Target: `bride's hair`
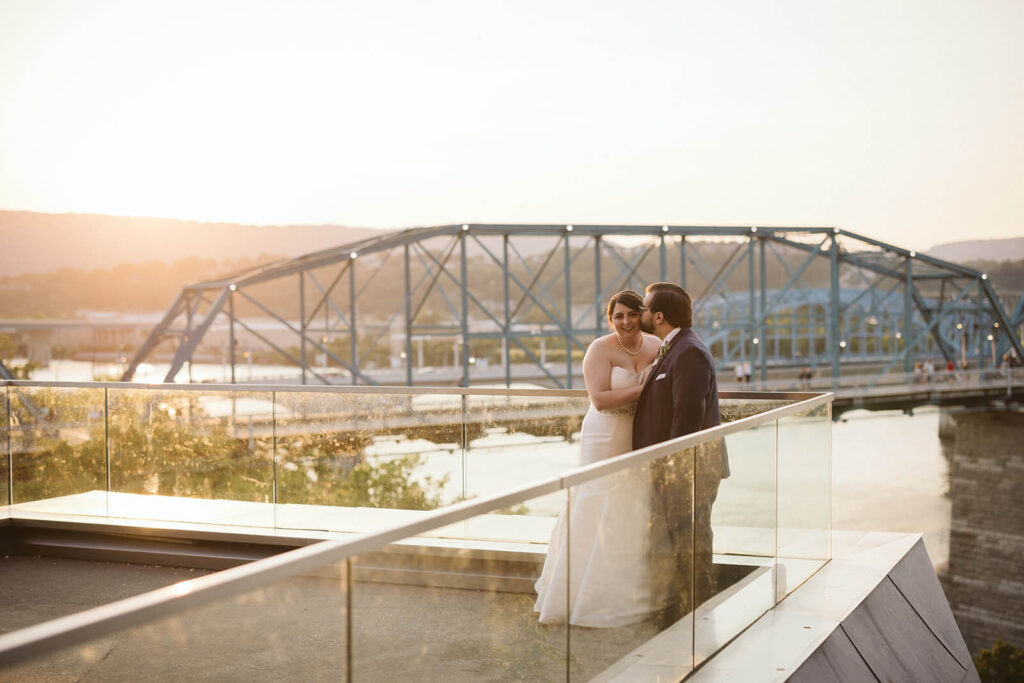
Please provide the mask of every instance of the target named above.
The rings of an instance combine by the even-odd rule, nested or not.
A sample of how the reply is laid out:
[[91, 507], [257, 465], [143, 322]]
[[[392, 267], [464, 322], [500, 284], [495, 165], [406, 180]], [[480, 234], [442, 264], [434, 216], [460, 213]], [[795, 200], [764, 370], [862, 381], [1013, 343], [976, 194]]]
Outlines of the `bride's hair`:
[[641, 312], [643, 307], [643, 299], [641, 295], [632, 290], [624, 290], [615, 294], [610, 298], [607, 309], [607, 317], [610, 320], [616, 304], [622, 304], [634, 311]]

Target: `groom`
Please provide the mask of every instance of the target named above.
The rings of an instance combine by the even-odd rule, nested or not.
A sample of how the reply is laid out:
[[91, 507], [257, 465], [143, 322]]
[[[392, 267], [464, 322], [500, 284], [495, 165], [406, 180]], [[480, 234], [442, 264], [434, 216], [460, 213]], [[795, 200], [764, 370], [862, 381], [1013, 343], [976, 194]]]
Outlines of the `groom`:
[[[667, 602], [656, 616], [660, 626], [667, 627], [710, 597], [712, 590], [712, 550], [711, 507], [716, 497], [720, 480], [728, 476], [728, 466], [724, 446], [718, 440], [652, 462], [652, 538], [668, 538], [651, 549], [652, 589], [656, 600], [668, 595]], [[704, 342], [692, 328], [692, 305], [688, 293], [676, 284], [659, 282], [647, 286], [640, 322], [641, 329], [662, 338], [662, 346], [640, 395], [633, 423], [633, 449], [638, 449], [720, 424], [717, 383], [713, 360]]]

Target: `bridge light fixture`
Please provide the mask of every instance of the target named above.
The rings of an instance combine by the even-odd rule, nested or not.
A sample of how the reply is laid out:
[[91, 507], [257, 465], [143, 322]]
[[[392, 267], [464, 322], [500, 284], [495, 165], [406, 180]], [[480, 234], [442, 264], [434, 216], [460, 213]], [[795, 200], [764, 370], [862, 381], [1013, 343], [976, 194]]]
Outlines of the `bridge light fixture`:
[[902, 335], [900, 332], [896, 332], [895, 337], [898, 340], [902, 339]]
[[461, 230], [464, 232], [468, 231], [469, 229], [469, 228], [468, 224], [464, 224], [461, 226]]
[[351, 258], [349, 259], [355, 260], [358, 256], [358, 252], [350, 252], [349, 257]]
[[665, 225], [663, 225], [662, 228], [662, 232], [665, 233], [669, 232], [669, 226]]
[[916, 251], [911, 250], [909, 253], [909, 257], [911, 258], [915, 258], [917, 254], [916, 255]]
[[754, 345], [758, 345], [759, 343], [759, 339], [758, 337], [754, 337], [752, 340], [752, 342]]
[[573, 230], [573, 226], [571, 225], [567, 225], [565, 229], [566, 229], [566, 232], [572, 232]]
[[983, 280], [987, 280], [988, 279], [988, 275], [985, 273], [984, 272], [981, 276], [982, 281]]
[[840, 232], [840, 228], [836, 227], [832, 229], [834, 234], [839, 234]]
[[963, 328], [963, 323], [957, 323], [956, 325], [956, 329], [958, 330], [962, 330]]
[[236, 284], [232, 283], [229, 285], [229, 289], [232, 293], [233, 292], [237, 290], [237, 288]]
[[756, 234], [758, 229], [756, 226], [752, 226], [750, 229], [751, 234]]
[[845, 349], [847, 345], [846, 341], [844, 340], [840, 340], [839, 345], [839, 346], [841, 349]]
[[989, 341], [993, 341], [994, 340], [994, 336], [991, 334], [990, 333], [987, 337], [988, 342]]
[[468, 362], [470, 365], [474, 365], [476, 362], [476, 358], [471, 356], [470, 358], [469, 356]]
[[400, 353], [400, 358], [404, 360], [405, 359], [407, 358], [407, 355], [404, 351]]
[[996, 328], [998, 328], [1000, 326], [999, 322], [996, 322], [992, 325]]

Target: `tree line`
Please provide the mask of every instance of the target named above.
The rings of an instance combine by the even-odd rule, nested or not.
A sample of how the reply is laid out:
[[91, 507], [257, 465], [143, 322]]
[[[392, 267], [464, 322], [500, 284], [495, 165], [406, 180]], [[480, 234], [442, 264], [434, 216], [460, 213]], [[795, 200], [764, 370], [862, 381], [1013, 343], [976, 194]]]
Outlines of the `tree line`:
[[[90, 270], [65, 268], [49, 272], [0, 277], [0, 318], [71, 318], [87, 310], [127, 313], [164, 312], [185, 284], [221, 278], [280, 258], [265, 254], [257, 258], [225, 259], [189, 257], [169, 263], [157, 260]], [[404, 297], [404, 271], [401, 256], [380, 254], [358, 260], [356, 285], [365, 312], [372, 312], [365, 303], [366, 290], [372, 292], [373, 309], [384, 311], [400, 310]], [[563, 306], [565, 285], [560, 256], [545, 265], [546, 255], [537, 254], [509, 266], [514, 278], [535, 292], [547, 287], [555, 307]], [[687, 285], [693, 295], [698, 297], [708, 285], [709, 276], [728, 269], [737, 256], [734, 243], [702, 243], [699, 251], [707, 266], [702, 270], [691, 265], [687, 272]], [[488, 257], [476, 253], [469, 262], [470, 290], [484, 305], [504, 300], [502, 268]], [[298, 315], [298, 281], [295, 277], [271, 281], [248, 290], [260, 302], [289, 317]], [[1024, 291], [1024, 259], [1004, 262], [978, 261], [963, 264], [987, 273], [996, 290], [1015, 294]], [[588, 246], [573, 260], [571, 288], [574, 305], [590, 303], [594, 298], [594, 257]], [[417, 323], [449, 319], [447, 308], [458, 285], [443, 275], [436, 280], [434, 290], [418, 308]], [[819, 259], [803, 272], [803, 281], [809, 286], [829, 286], [828, 259]], [[611, 291], [627, 286], [626, 280], [614, 281], [621, 265], [606, 254], [602, 259], [603, 289]], [[652, 253], [637, 267], [632, 284], [660, 279], [658, 256]], [[768, 260], [767, 284], [771, 288], [780, 287], [790, 278], [786, 268], [771, 256]], [[723, 280], [725, 289], [746, 289], [747, 267], [742, 264]], [[344, 266], [343, 262], [314, 273], [323, 288], [327, 288]], [[531, 301], [525, 301], [520, 321], [546, 322], [546, 318]], [[348, 277], [341, 277], [331, 293], [335, 301], [348, 302]], [[679, 272], [679, 248], [673, 244], [666, 250], [670, 275]], [[315, 308], [320, 292], [310, 283], [306, 287], [306, 313]], [[263, 315], [257, 307], [239, 299], [236, 309], [239, 315]], [[790, 272], [799, 266], [805, 255], [801, 253], [782, 254]], [[522, 297], [522, 288], [513, 282], [510, 294], [514, 306]], [[413, 263], [413, 283], [428, 272], [420, 263]], [[448, 303], [439, 289], [448, 291]], [[457, 267], [458, 258], [449, 267]]]

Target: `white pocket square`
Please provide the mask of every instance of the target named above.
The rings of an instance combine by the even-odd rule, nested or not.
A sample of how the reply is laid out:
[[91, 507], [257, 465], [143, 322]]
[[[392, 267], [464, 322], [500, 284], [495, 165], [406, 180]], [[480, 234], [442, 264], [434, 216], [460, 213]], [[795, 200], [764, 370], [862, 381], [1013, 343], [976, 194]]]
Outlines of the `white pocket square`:
[[662, 373], [658, 375], [657, 375], [655, 379], [655, 381], [661, 380], [667, 376], [666, 373]]

